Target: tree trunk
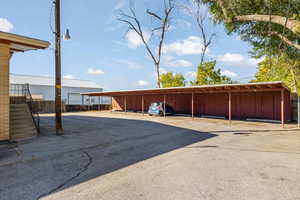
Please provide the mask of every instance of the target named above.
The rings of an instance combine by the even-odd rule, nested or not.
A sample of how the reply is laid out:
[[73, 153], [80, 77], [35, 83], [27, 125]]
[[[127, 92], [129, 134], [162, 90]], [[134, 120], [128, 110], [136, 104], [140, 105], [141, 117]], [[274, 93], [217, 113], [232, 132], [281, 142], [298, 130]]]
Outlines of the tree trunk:
[[157, 76], [157, 88], [161, 88], [160, 74], [160, 68], [159, 64], [156, 63], [155, 66], [156, 66]]

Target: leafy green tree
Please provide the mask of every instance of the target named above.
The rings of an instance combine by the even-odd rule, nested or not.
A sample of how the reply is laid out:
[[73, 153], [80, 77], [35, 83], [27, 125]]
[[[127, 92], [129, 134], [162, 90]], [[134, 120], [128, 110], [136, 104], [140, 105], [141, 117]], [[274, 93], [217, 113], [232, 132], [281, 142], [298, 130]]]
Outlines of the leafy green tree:
[[239, 34], [242, 40], [249, 42], [253, 47], [251, 52], [252, 56], [257, 58], [261, 57], [265, 57], [265, 60], [259, 66], [259, 71], [256, 75], [255, 81], [264, 81], [283, 80], [292, 90], [297, 91], [296, 86], [299, 85], [299, 78], [298, 74], [300, 70], [299, 60], [300, 54], [300, 0], [213, 0], [195, 0], [207, 5], [213, 18], [216, 23], [224, 23], [227, 30], [228, 34], [235, 33]]
[[171, 72], [166, 72], [168, 73], [161, 74], [160, 80], [163, 88], [174, 87], [182, 87], [186, 84], [184, 76], [180, 73], [176, 73], [174, 74]]
[[196, 0], [207, 5], [216, 23], [224, 23], [229, 33], [235, 32], [239, 34], [243, 40], [250, 42], [254, 47], [254, 52], [258, 57], [266, 54], [265, 50], [266, 48], [271, 55], [282, 51], [282, 48], [285, 48], [285, 52], [290, 56], [296, 53], [299, 57], [299, 51], [294, 50], [300, 50], [299, 40], [300, 41], [300, 0]]
[[206, 62], [198, 66], [198, 70], [196, 76], [196, 80], [190, 83], [193, 85], [203, 85], [222, 84], [230, 84], [235, 83], [231, 78], [221, 74], [221, 70], [219, 69], [215, 69], [216, 65], [216, 61], [212, 61], [210, 62]]
[[275, 56], [269, 56], [264, 59], [265, 60], [261, 62], [258, 67], [258, 71], [255, 76], [255, 79], [250, 82], [256, 82], [277, 81], [283, 81], [293, 92], [297, 92], [296, 91], [300, 92], [300, 61], [294, 60], [289, 58], [286, 54], [283, 54], [279, 57]]

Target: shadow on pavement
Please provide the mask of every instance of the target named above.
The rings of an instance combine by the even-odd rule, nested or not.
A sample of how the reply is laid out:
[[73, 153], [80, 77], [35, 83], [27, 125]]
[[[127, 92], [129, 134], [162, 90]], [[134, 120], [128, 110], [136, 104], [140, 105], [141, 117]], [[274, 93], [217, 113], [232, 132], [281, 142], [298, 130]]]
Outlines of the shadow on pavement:
[[216, 134], [206, 133], [150, 121], [118, 118], [94, 117], [88, 116], [71, 115], [63, 117], [65, 135], [61, 136], [55, 136], [54, 123], [54, 117], [41, 116], [41, 136], [34, 140], [18, 145], [23, 157], [26, 161], [18, 162], [9, 166], [0, 166], [0, 193], [8, 199], [38, 199], [67, 188], [114, 171], [154, 157], [216, 136]]

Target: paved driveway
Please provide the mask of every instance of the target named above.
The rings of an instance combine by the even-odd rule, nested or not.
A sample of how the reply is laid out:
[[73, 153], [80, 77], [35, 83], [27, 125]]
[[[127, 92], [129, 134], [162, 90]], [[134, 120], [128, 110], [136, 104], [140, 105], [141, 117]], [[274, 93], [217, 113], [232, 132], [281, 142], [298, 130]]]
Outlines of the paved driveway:
[[243, 122], [235, 121], [230, 128], [226, 120], [198, 119], [193, 120], [187, 117], [152, 117], [133, 114], [89, 112], [85, 113], [71, 113], [64, 115], [65, 136], [53, 136], [54, 119], [52, 115], [43, 115], [42, 120], [42, 135], [36, 139], [19, 144], [18, 148], [10, 150], [0, 150], [0, 200], [29, 199], [86, 199], [90, 200], [107, 199], [200, 199], [248, 199], [300, 199], [300, 132], [291, 126], [282, 131], [279, 124], [270, 124]]

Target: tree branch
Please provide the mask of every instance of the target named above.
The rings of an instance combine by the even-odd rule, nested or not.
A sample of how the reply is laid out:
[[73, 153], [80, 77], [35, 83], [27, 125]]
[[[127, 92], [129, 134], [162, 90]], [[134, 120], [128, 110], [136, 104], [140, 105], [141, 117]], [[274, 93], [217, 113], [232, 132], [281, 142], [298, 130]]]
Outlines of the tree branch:
[[147, 9], [146, 13], [147, 11], [147, 15], [148, 13], [151, 17], [152, 16], [156, 18], [161, 21], [162, 19], [162, 18], [158, 16], [158, 15], [152, 12], [148, 9]]
[[274, 15], [268, 16], [270, 15], [244, 15], [240, 16], [237, 16], [233, 18], [233, 22], [250, 21], [269, 22], [277, 24], [284, 26], [286, 25], [286, 29], [287, 28], [299, 36], [300, 36], [300, 21], [292, 19], [289, 18], [286, 23], [286, 17], [285, 17]]
[[168, 0], [168, 3], [166, 3], [166, 0], [164, 1], [165, 9], [164, 7], [163, 17], [161, 17], [157, 14], [147, 9], [146, 12], [149, 16], [153, 17], [159, 20], [160, 24], [159, 27], [156, 27], [152, 29], [152, 33], [151, 37], [152, 37], [154, 32], [160, 30], [161, 30], [159, 38], [159, 43], [157, 47], [158, 48], [153, 48], [150, 44], [151, 39], [145, 38], [147, 35], [144, 34], [143, 28], [141, 22], [137, 16], [133, 6], [134, 5], [130, 6], [130, 13], [126, 14], [122, 12], [119, 15], [118, 20], [123, 23], [127, 24], [129, 30], [132, 30], [138, 35], [142, 42], [148, 54], [149, 54], [155, 65], [157, 73], [157, 85], [160, 89], [161, 86], [160, 81], [160, 66], [162, 54], [162, 50], [163, 44], [165, 41], [166, 32], [168, 31], [170, 20], [170, 16], [175, 7], [173, 0]]
[[299, 51], [300, 49], [300, 45], [299, 45], [295, 43], [294, 43], [286, 37], [281, 34], [277, 32], [268, 32], [268, 34], [275, 35], [281, 39], [283, 41], [289, 45], [294, 47], [298, 49]]

